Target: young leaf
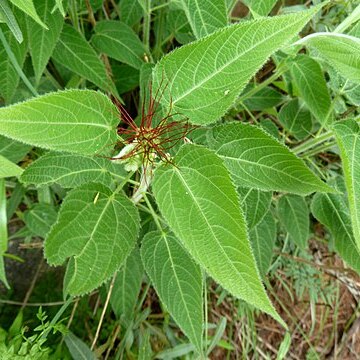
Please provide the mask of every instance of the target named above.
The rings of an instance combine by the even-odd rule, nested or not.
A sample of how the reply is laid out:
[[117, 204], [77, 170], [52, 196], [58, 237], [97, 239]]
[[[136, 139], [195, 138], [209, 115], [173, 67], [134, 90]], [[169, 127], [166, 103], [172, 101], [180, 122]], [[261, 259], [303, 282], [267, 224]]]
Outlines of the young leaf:
[[291, 61], [291, 71], [294, 82], [301, 96], [310, 110], [318, 121], [324, 126], [332, 121], [331, 106], [331, 100], [324, 76], [320, 66], [315, 60], [306, 55], [297, 55], [297, 57]]
[[22, 43], [23, 39], [23, 35], [21, 30], [11, 9], [7, 0], [2, 0], [0, 3], [0, 15], [1, 17], [5, 22], [9, 28], [11, 32], [19, 43]]
[[81, 295], [89, 292], [101, 285], [104, 281], [108, 280], [123, 263], [135, 245], [139, 230], [139, 217], [136, 209], [129, 199], [123, 194], [115, 194], [108, 188], [98, 183], [88, 183], [69, 192], [61, 207], [57, 223], [53, 226], [45, 242], [45, 255], [50, 265], [61, 265], [67, 258], [71, 258], [67, 271], [67, 283], [65, 292], [74, 295]]
[[[19, 83], [19, 75], [12, 64], [6, 51], [4, 47], [0, 45], [0, 95], [4, 98], [6, 103], [10, 103], [12, 98]], [[20, 45], [12, 34], [9, 29], [4, 29], [4, 26], [0, 24], [1, 29], [3, 30], [4, 36], [16, 60], [20, 67], [22, 67], [24, 62], [27, 50], [27, 42], [23, 41]]]
[[244, 0], [244, 2], [250, 9], [252, 13], [256, 16], [267, 16], [270, 12], [274, 6], [277, 1], [278, 0]]
[[261, 221], [268, 211], [271, 203], [272, 193], [268, 192], [260, 191], [256, 189], [252, 189], [240, 187], [238, 187], [237, 191], [240, 196], [240, 201], [241, 207], [244, 211], [248, 227], [250, 231], [253, 228]]
[[268, 211], [262, 220], [255, 228], [250, 231], [249, 235], [251, 244], [259, 271], [262, 278], [264, 278], [271, 264], [273, 253], [273, 249], [275, 244], [276, 238], [276, 224], [271, 211]]
[[138, 22], [139, 22], [143, 15], [143, 10], [139, 2], [140, 1], [128, 0], [124, 0], [120, 1], [119, 6], [121, 17], [121, 21], [130, 27], [134, 25]]
[[30, 151], [31, 147], [31, 146], [18, 142], [0, 135], [0, 155], [4, 156], [5, 157], [9, 160], [15, 163], [16, 163], [23, 159], [28, 152]]
[[236, 122], [217, 126], [212, 129], [212, 139], [208, 141], [210, 145], [223, 160], [238, 186], [257, 188], [264, 191], [279, 191], [290, 192], [301, 195], [306, 195], [316, 191], [325, 192], [329, 192], [333, 191], [329, 186], [324, 183], [311, 172], [302, 161], [298, 158], [285, 146], [281, 144], [271, 136], [267, 134], [259, 128], [251, 125]]
[[99, 92], [87, 90], [66, 90], [33, 98], [25, 102], [6, 107], [0, 108], [0, 134], [18, 141], [53, 150], [92, 155], [104, 151], [104, 147], [115, 143], [117, 138], [116, 129], [119, 120], [116, 114], [116, 109], [108, 97]]
[[289, 234], [296, 245], [305, 250], [307, 246], [307, 241], [309, 237], [309, 212], [307, 204], [304, 198], [300, 196], [296, 195], [285, 195], [280, 198], [278, 205], [278, 215], [286, 230]]
[[299, 45], [304, 43], [308, 46], [313, 48], [343, 76], [348, 79], [355, 82], [360, 83], [360, 39], [355, 37], [343, 34], [327, 33], [317, 33], [306, 37], [298, 42]]
[[173, 318], [195, 346], [200, 354], [202, 350], [203, 313], [202, 294], [202, 275], [200, 267], [192, 260], [173, 235], [162, 233], [155, 231], [146, 234], [142, 242], [141, 255], [145, 269], [151, 280], [161, 300], [166, 306]]
[[113, 58], [134, 67], [139, 70], [144, 62], [143, 58], [146, 51], [142, 43], [135, 32], [126, 24], [119, 21], [106, 20], [97, 23], [95, 27], [95, 33], [91, 41], [95, 48]]
[[334, 124], [333, 128], [338, 146], [339, 146], [342, 163], [349, 204], [352, 225], [355, 241], [359, 250], [360, 250], [360, 128], [358, 122], [355, 120], [350, 119]]
[[50, 13], [55, 4], [54, 0], [35, 0], [34, 4], [39, 15], [49, 27], [48, 31], [45, 29], [36, 22], [30, 18], [27, 18], [28, 39], [33, 67], [34, 69], [36, 82], [39, 82], [42, 74], [58, 40], [63, 26], [64, 21], [60, 12]]
[[291, 134], [295, 136], [299, 140], [303, 139], [311, 134], [312, 126], [312, 121], [310, 112], [305, 108], [304, 104], [299, 104], [299, 99], [294, 99], [282, 106], [282, 107], [278, 115], [278, 119], [282, 126]]
[[334, 245], [336, 250], [343, 259], [356, 271], [360, 273], [360, 252], [357, 246], [352, 232], [351, 221], [346, 202], [343, 196], [339, 194], [321, 194], [317, 193], [313, 198], [311, 206], [311, 211], [315, 218], [329, 229], [334, 239]]
[[50, 152], [41, 157], [32, 163], [26, 168], [21, 177], [21, 182], [25, 184], [34, 184], [38, 186], [50, 185], [54, 183], [58, 183], [64, 188], [73, 188], [88, 182], [97, 182], [109, 186], [114, 182], [114, 179], [124, 179], [126, 172], [121, 164], [116, 164], [110, 160], [99, 157], [89, 157], [71, 154]]
[[0, 156], [0, 179], [7, 177], [11, 177], [13, 176], [17, 177], [20, 176], [23, 171], [23, 169], [18, 166], [1, 155]]
[[99, 58], [95, 51], [83, 37], [83, 36], [70, 25], [64, 24], [61, 35], [53, 52], [52, 57], [57, 61], [72, 71], [90, 81], [102, 89], [117, 94], [114, 86], [106, 71], [105, 65]]
[[56, 222], [57, 216], [57, 211], [52, 205], [43, 203], [37, 203], [24, 213], [24, 221], [28, 229], [35, 235], [40, 237], [45, 238], [49, 231], [52, 225]]
[[222, 29], [204, 38], [175, 50], [161, 59], [155, 68], [153, 76], [155, 92], [158, 87], [166, 85], [161, 101], [167, 107], [172, 106], [173, 110], [188, 117], [192, 123], [201, 125], [217, 121], [233, 103], [248, 81], [273, 53], [294, 37], [310, 19], [320, 7], [315, 7], [309, 11], [288, 15], [243, 22]]
[[69, 351], [71, 355], [74, 360], [96, 360], [97, 358], [95, 355], [85, 343], [71, 332], [69, 332], [64, 338], [66, 344]]
[[214, 32], [215, 31], [226, 26], [227, 24], [227, 12], [226, 5], [224, 0], [181, 0], [182, 5], [192, 29], [193, 32], [196, 38], [199, 39]]
[[38, 15], [34, 6], [33, 1], [34, 0], [10, 0], [14, 5], [24, 12], [24, 13], [32, 18], [40, 25], [45, 29], [48, 30], [48, 27], [43, 22]]
[[244, 216], [239, 207], [238, 197], [227, 171], [222, 162], [213, 152], [200, 146], [192, 145], [184, 145], [174, 159], [176, 166], [164, 166], [157, 169], [154, 175], [153, 191], [160, 210], [178, 238], [182, 241], [193, 258], [220, 284], [231, 293], [273, 316], [279, 322], [284, 323], [273, 307], [263, 287], [250, 246]]
[[121, 319], [124, 324], [128, 325], [134, 317], [134, 310], [139, 294], [144, 273], [144, 271], [139, 250], [136, 246], [135, 248], [128, 257], [120, 271], [117, 273], [110, 301], [112, 308], [116, 316]]
[[[280, 102], [284, 100], [284, 98], [282, 94], [274, 89], [270, 87], [265, 87], [257, 92], [257, 93], [244, 101], [244, 105], [250, 110], [255, 111], [259, 111], [277, 106]], [[248, 88], [248, 86], [244, 92], [245, 94]], [[249, 89], [253, 88], [251, 86]]]

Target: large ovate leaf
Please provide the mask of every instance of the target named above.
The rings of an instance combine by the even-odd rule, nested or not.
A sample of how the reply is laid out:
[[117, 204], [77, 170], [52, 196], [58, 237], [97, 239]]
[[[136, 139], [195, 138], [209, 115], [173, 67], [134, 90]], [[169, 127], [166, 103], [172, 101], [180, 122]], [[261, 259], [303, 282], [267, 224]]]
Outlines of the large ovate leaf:
[[127, 64], [137, 69], [141, 67], [144, 62], [143, 58], [146, 52], [145, 48], [134, 30], [124, 23], [117, 21], [106, 20], [97, 23], [94, 36], [92, 38], [92, 44], [100, 51], [117, 60]]
[[343, 196], [339, 194], [319, 194], [319, 193], [314, 196], [311, 206], [311, 210], [316, 219], [327, 227], [333, 236], [334, 240], [334, 247], [341, 257], [355, 270], [360, 273], [360, 252], [357, 246], [352, 232], [351, 221], [346, 202]]
[[250, 231], [249, 235], [251, 244], [260, 274], [264, 278], [271, 264], [273, 253], [273, 249], [275, 244], [276, 238], [276, 223], [272, 214], [269, 210], [265, 215], [260, 223]]
[[87, 90], [70, 90], [51, 93], [20, 103], [6, 107], [0, 108], [0, 134], [21, 142], [49, 149], [91, 155], [98, 153], [105, 152], [104, 147], [115, 143], [117, 138], [116, 129], [119, 120], [116, 114], [116, 109], [108, 97], [99, 92]]
[[280, 198], [278, 205], [278, 215], [286, 230], [289, 234], [296, 245], [303, 249], [307, 248], [307, 242], [309, 235], [309, 227], [310, 223], [309, 218], [309, 212], [307, 204], [304, 198], [300, 196], [296, 195], [285, 195]]
[[121, 319], [124, 324], [128, 325], [134, 316], [134, 311], [135, 307], [141, 287], [142, 280], [144, 273], [144, 271], [138, 247], [135, 248], [128, 257], [121, 270], [117, 273], [110, 300], [112, 308], [116, 316]]
[[263, 287], [250, 246], [244, 216], [239, 207], [239, 199], [228, 173], [221, 160], [211, 151], [200, 146], [192, 145], [183, 146], [174, 159], [176, 166], [168, 165], [157, 169], [154, 176], [153, 189], [160, 210], [176, 235], [183, 243], [194, 259], [219, 283], [234, 295], [244, 300], [271, 315], [284, 325], [282, 320], [273, 307]]
[[60, 37], [53, 52], [52, 57], [70, 70], [90, 81], [102, 89], [114, 93], [115, 88], [106, 71], [105, 65], [99, 58], [96, 52], [79, 32], [75, 30], [71, 25], [64, 24]]
[[250, 231], [253, 228], [261, 221], [268, 211], [271, 203], [272, 193], [270, 192], [259, 191], [258, 189], [255, 189], [239, 187], [237, 190], [240, 196], [240, 201], [241, 207], [244, 211], [248, 227]]
[[274, 6], [277, 1], [278, 0], [243, 0], [244, 3], [249, 7], [251, 11], [255, 16], [257, 15], [264, 16], [268, 15]]
[[[12, 98], [19, 83], [20, 78], [18, 73], [11, 62], [7, 53], [5, 49], [1, 43], [0, 48], [0, 95], [4, 98], [6, 103], [10, 103]], [[10, 30], [4, 28], [4, 25], [0, 24], [0, 28], [3, 30], [4, 36], [16, 60], [20, 67], [22, 67], [25, 59], [27, 48], [27, 42], [23, 41], [20, 45], [12, 34]]]
[[332, 189], [313, 174], [300, 159], [295, 156], [287, 147], [283, 145], [259, 128], [248, 124], [244, 124], [237, 122], [217, 126], [212, 129], [212, 137], [209, 141], [210, 145], [223, 160], [232, 175], [234, 180], [238, 186], [257, 188], [266, 191], [281, 191], [304, 195], [317, 191], [323, 192], [332, 191]]
[[200, 267], [193, 261], [179, 243], [177, 239], [172, 235], [157, 231], [147, 233], [142, 241], [141, 254], [145, 269], [151, 280], [161, 300], [166, 306], [173, 318], [195, 346], [198, 352], [202, 352], [203, 314], [202, 293], [202, 275]]
[[225, 0], [181, 0], [181, 3], [188, 19], [189, 23], [196, 38], [199, 39], [227, 25], [227, 11], [226, 7]]
[[[282, 94], [274, 89], [270, 87], [266, 87], [259, 90], [252, 96], [246, 99], [243, 103], [249, 111], [250, 110], [255, 111], [259, 111], [271, 108], [276, 106], [284, 100], [284, 98]], [[247, 90], [253, 88], [249, 86], [244, 91], [245, 95]]]
[[58, 183], [64, 188], [73, 188], [88, 182], [97, 182], [109, 186], [114, 182], [114, 179], [120, 180], [127, 176], [123, 166], [115, 163], [111, 160], [99, 157], [90, 157], [65, 153], [59, 153], [51, 152], [36, 160], [27, 167], [21, 177], [21, 182], [25, 184], [34, 184], [38, 186], [50, 185], [54, 183]]
[[299, 43], [304, 43], [308, 46], [316, 49], [324, 59], [330, 63], [342, 76], [352, 81], [360, 82], [360, 40], [359, 38], [343, 34], [329, 33], [317, 33], [309, 36], [298, 42]]
[[21, 10], [27, 15], [29, 16], [41, 26], [46, 29], [49, 29], [39, 16], [36, 10], [34, 5], [33, 0], [10, 0], [13, 4]]
[[327, 125], [332, 120], [331, 111], [331, 101], [324, 75], [320, 66], [315, 60], [306, 55], [297, 55], [297, 57], [291, 61], [291, 73], [295, 84], [301, 96], [310, 110], [318, 121], [323, 125]]
[[350, 119], [348, 120], [336, 123], [333, 128], [340, 151], [348, 199], [351, 219], [355, 242], [360, 251], [360, 130], [359, 123], [354, 120]]
[[115, 194], [108, 188], [98, 183], [89, 183], [71, 191], [64, 200], [60, 210], [58, 221], [52, 228], [45, 242], [45, 256], [50, 265], [60, 265], [70, 258], [66, 276], [66, 292], [72, 295], [80, 295], [90, 292], [112, 276], [119, 268], [134, 247], [139, 232], [139, 218], [136, 208], [126, 196], [120, 193]]
[[46, 66], [60, 35], [64, 23], [63, 16], [58, 12], [53, 13], [51, 12], [55, 4], [55, 0], [34, 0], [34, 5], [39, 15], [48, 26], [49, 30], [45, 29], [31, 18], [27, 18], [28, 38], [32, 62], [35, 74], [36, 81], [38, 82]]
[[17, 177], [21, 175], [23, 171], [23, 169], [6, 158], [4, 156], [0, 155], [0, 179], [7, 177], [11, 177], [13, 176]]
[[207, 124], [218, 120], [229, 108], [250, 79], [272, 54], [296, 35], [320, 7], [316, 7], [311, 10], [295, 14], [287, 15], [244, 22], [224, 28], [204, 38], [175, 50], [161, 59], [154, 70], [153, 80], [155, 89], [162, 87], [164, 92], [161, 101], [167, 108], [171, 105], [174, 111], [189, 117], [190, 122], [197, 124]]

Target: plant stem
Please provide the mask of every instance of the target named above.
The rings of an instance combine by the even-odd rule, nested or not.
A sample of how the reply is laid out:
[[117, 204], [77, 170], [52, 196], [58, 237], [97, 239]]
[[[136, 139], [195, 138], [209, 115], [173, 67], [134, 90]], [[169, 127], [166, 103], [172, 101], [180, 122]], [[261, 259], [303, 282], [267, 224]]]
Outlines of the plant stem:
[[304, 152], [309, 149], [311, 149], [317, 145], [322, 143], [331, 138], [334, 136], [332, 132], [328, 131], [330, 132], [326, 132], [314, 138], [312, 138], [306, 141], [298, 146], [294, 148], [293, 147], [293, 152], [297, 155]]
[[150, 53], [150, 31], [151, 19], [151, 15], [150, 0], [145, 0], [144, 3], [146, 8], [145, 10], [143, 26], [143, 42], [146, 50], [149, 55]]
[[46, 339], [47, 336], [51, 330], [58, 321], [64, 312], [67, 308], [72, 302], [73, 301], [73, 297], [70, 296], [62, 306], [56, 314], [50, 323], [48, 328], [45, 330], [40, 339]]
[[0, 27], [0, 40], [3, 45], [6, 52], [11, 62], [17, 73], [34, 96], [38, 96], [39, 94], [38, 93], [26, 76], [22, 70], [17, 60], [8, 43]]
[[151, 204], [146, 195], [143, 195], [143, 197], [147, 205], [150, 212], [153, 217], [154, 221], [158, 228], [163, 234], [164, 232], [163, 227], [162, 227], [160, 222], [158, 218], [160, 217], [156, 214], [156, 213]]
[[116, 278], [117, 272], [113, 277], [109, 287], [108, 293], [106, 298], [104, 306], [99, 322], [96, 332], [96, 333], [91, 346], [91, 350], [93, 350], [95, 346], [97, 341], [100, 334], [101, 327], [104, 319], [107, 308], [110, 301], [111, 294], [113, 289]]

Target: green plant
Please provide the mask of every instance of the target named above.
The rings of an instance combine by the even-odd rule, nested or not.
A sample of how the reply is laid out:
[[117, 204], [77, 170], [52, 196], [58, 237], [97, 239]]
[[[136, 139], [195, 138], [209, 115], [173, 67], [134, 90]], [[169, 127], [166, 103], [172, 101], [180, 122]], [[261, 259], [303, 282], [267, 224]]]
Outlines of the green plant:
[[[0, 63], [7, 66], [0, 92], [6, 106], [0, 108], [0, 177], [16, 178], [42, 201], [32, 204], [22, 217], [30, 234], [44, 238], [44, 255], [50, 266], [66, 265], [64, 297], [84, 296], [110, 280], [107, 301], [126, 325], [131, 323], [145, 270], [160, 299], [192, 344], [191, 350], [205, 356], [208, 344], [206, 313], [204, 309], [204, 281], [208, 275], [231, 294], [270, 315], [287, 328], [266, 293], [263, 281], [269, 269], [276, 240], [278, 220], [296, 246], [306, 250], [309, 237], [309, 195], [316, 193], [311, 199], [311, 213], [331, 231], [335, 250], [355, 271], [360, 271], [359, 123], [360, 44], [358, 26], [360, 7], [349, 3], [332, 4], [327, 2], [299, 11], [283, 8], [284, 15], [268, 16], [276, 1], [264, 1], [267, 6], [259, 7], [258, 2], [246, 1], [254, 18], [228, 24], [233, 1], [176, 1], [156, 3], [152, 9], [149, 0], [135, 2], [133, 10], [128, 12], [129, 1], [120, 1], [119, 21], [117, 4], [111, 0], [103, 10], [95, 1], [45, 1], [9, 1], [18, 7], [13, 9], [5, 0], [0, 12], [8, 27], [0, 26]], [[336, 144], [339, 148], [345, 185], [341, 183], [340, 170], [319, 162], [316, 156]], [[2, 254], [6, 253], [7, 244], [5, 195], [10, 183], [0, 180], [0, 229]], [[341, 23], [328, 15], [326, 29], [306, 26], [312, 18], [321, 24], [322, 15], [343, 7], [346, 15]], [[132, 119], [131, 97], [125, 94], [140, 85], [140, 92], [134, 92], [135, 108], [145, 109]], [[33, 147], [45, 149], [39, 156], [33, 151], [28, 164], [16, 165]], [[273, 74], [258, 82], [254, 76], [265, 65]], [[28, 88], [15, 93], [20, 77]], [[167, 48], [187, 42], [161, 58]], [[311, 34], [299, 39], [298, 34], [304, 29]], [[7, 284], [2, 262], [1, 279]], [[32, 66], [25, 58], [29, 49]]]

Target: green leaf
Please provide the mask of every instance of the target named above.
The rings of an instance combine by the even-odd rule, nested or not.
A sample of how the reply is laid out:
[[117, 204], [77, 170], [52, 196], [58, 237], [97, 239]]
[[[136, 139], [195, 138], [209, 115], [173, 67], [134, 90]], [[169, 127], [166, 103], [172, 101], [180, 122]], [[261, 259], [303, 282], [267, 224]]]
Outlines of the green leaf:
[[61, 207], [57, 223], [53, 226], [45, 242], [45, 255], [50, 265], [61, 265], [67, 258], [71, 258], [67, 269], [66, 280], [67, 284], [64, 292], [74, 295], [81, 295], [89, 292], [101, 285], [104, 281], [108, 280], [123, 263], [135, 245], [139, 230], [139, 217], [136, 209], [130, 200], [123, 194], [115, 194], [108, 188], [100, 184], [91, 183], [84, 185], [69, 192]]
[[227, 16], [227, 12], [226, 5], [224, 0], [181, 0], [182, 5], [192, 29], [193, 32], [196, 38], [199, 39], [214, 32], [215, 31], [226, 26], [228, 21]]
[[64, 24], [60, 37], [53, 52], [52, 57], [67, 68], [72, 71], [90, 81], [105, 91], [115, 92], [115, 88], [106, 71], [105, 65], [99, 58], [95, 51], [78, 31], [68, 24]]
[[[10, 103], [12, 98], [19, 83], [20, 78], [18, 73], [13, 66], [5, 49], [4, 46], [0, 46], [0, 95], [4, 98], [6, 103]], [[10, 30], [4, 28], [4, 26], [0, 24], [0, 27], [3, 31], [6, 40], [16, 60], [20, 67], [22, 67], [24, 62], [27, 50], [27, 42], [23, 41], [20, 45], [12, 34]]]
[[211, 133], [213, 138], [208, 141], [210, 145], [223, 160], [228, 169], [232, 175], [235, 182], [238, 186], [257, 188], [264, 191], [279, 191], [290, 192], [301, 195], [306, 195], [316, 191], [325, 192], [329, 192], [333, 191], [329, 186], [324, 183], [311, 172], [302, 161], [298, 158], [285, 146], [259, 128], [248, 124], [244, 124], [237, 122], [214, 127]]
[[[0, 178], [0, 279], [8, 290], [10, 287], [7, 281], [5, 270], [5, 267], [3, 255], [6, 250], [7, 250], [8, 244], [7, 218], [6, 205], [7, 204], [6, 197], [6, 188], [4, 179]], [[1, 172], [1, 165], [0, 170]]]
[[74, 360], [96, 360], [97, 358], [95, 355], [85, 343], [71, 332], [68, 332], [64, 338], [66, 344], [69, 351], [71, 355]]
[[117, 273], [113, 289], [110, 300], [111, 305], [115, 315], [119, 318], [128, 326], [130, 322], [134, 317], [134, 310], [141, 287], [144, 271], [139, 250], [136, 246], [135, 248], [128, 257], [121, 270]]
[[91, 41], [94, 46], [100, 51], [117, 60], [139, 69], [142, 65], [144, 63], [143, 58], [146, 51], [142, 43], [135, 32], [127, 25], [119, 21], [109, 21], [102, 21], [97, 23], [95, 27], [95, 33]]
[[[244, 105], [250, 110], [255, 111], [259, 111], [271, 108], [276, 106], [285, 99], [284, 98], [283, 95], [279, 92], [270, 87], [265, 87], [249, 98], [244, 101]], [[245, 88], [245, 93], [253, 87]]]
[[34, 3], [38, 13], [44, 21], [49, 27], [48, 31], [45, 29], [36, 22], [27, 17], [28, 38], [32, 62], [35, 74], [36, 83], [39, 81], [57, 42], [59, 38], [64, 22], [63, 18], [60, 12], [51, 13], [52, 8], [55, 6], [54, 0], [35, 0]]
[[303, 249], [307, 249], [307, 241], [309, 237], [309, 210], [306, 202], [304, 198], [300, 196], [296, 195], [285, 195], [280, 198], [278, 205], [278, 215], [286, 230], [289, 234], [296, 245]]
[[250, 9], [254, 16], [267, 16], [270, 12], [274, 6], [276, 4], [277, 0], [243, 0], [243, 1]]
[[340, 149], [340, 153], [348, 198], [352, 225], [355, 242], [360, 251], [360, 128], [357, 121], [351, 119], [336, 123], [333, 127], [337, 143]]
[[79, 155], [50, 152], [29, 165], [25, 170], [21, 177], [21, 181], [25, 184], [34, 184], [38, 186], [51, 185], [49, 184], [58, 183], [64, 188], [73, 188], [88, 182], [97, 182], [109, 186], [114, 182], [114, 179], [125, 179], [126, 173], [122, 165], [116, 164], [112, 161], [99, 157], [87, 157]]
[[271, 264], [276, 237], [277, 231], [276, 224], [271, 211], [268, 211], [259, 224], [254, 228], [250, 231], [249, 235], [251, 244], [259, 271], [262, 278], [264, 278]]
[[32, 18], [40, 25], [45, 29], [48, 30], [48, 28], [40, 18], [38, 15], [32, 0], [10, 0], [14, 5], [24, 12], [24, 13]]
[[286, 131], [295, 136], [299, 140], [303, 139], [311, 134], [312, 126], [312, 121], [310, 112], [305, 108], [304, 104], [299, 104], [299, 99], [294, 99], [282, 106], [282, 107], [278, 115], [278, 119], [281, 124], [285, 129]]
[[349, 35], [332, 33], [318, 33], [308, 36], [298, 43], [306, 45], [313, 48], [343, 76], [348, 79], [360, 83], [360, 39]]
[[291, 68], [291, 73], [295, 84], [299, 91], [300, 95], [305, 102], [310, 111], [311, 111], [317, 120], [324, 126], [332, 121], [331, 106], [331, 100], [324, 76], [320, 65], [313, 59], [306, 55], [302, 54], [291, 60], [290, 66]]
[[31, 146], [21, 143], [5, 137], [4, 136], [0, 136], [0, 155], [4, 156], [5, 157], [9, 160], [15, 163], [16, 163], [23, 159], [28, 152], [30, 151], [31, 147]]
[[23, 169], [18, 166], [1, 155], [0, 156], [0, 179], [7, 177], [11, 177], [13, 176], [17, 177], [20, 176], [23, 171]]
[[119, 121], [115, 107], [108, 97], [99, 92], [87, 90], [68, 90], [48, 94], [20, 103], [6, 107], [0, 108], [0, 134], [18, 141], [53, 150], [92, 155], [103, 152], [110, 152], [105, 147], [114, 144], [117, 138], [116, 127]]
[[162, 233], [158, 231], [146, 233], [143, 239], [141, 250], [141, 255], [145, 269], [151, 280], [161, 300], [177, 323], [197, 349], [200, 354], [202, 351], [202, 340], [203, 322], [202, 275], [200, 267], [195, 264], [173, 235]]
[[317, 193], [313, 198], [311, 206], [311, 211], [317, 220], [326, 226], [330, 231], [333, 236], [335, 249], [344, 260], [355, 270], [360, 273], [360, 252], [357, 246], [352, 232], [351, 221], [346, 202], [343, 196], [339, 194], [321, 194]]
[[57, 218], [57, 212], [53, 205], [42, 203], [37, 203], [24, 213], [24, 221], [28, 229], [35, 235], [40, 237], [45, 238], [49, 231], [52, 225], [56, 222]]
[[211, 123], [218, 120], [229, 108], [250, 79], [272, 54], [294, 37], [310, 19], [320, 7], [315, 7], [313, 9], [301, 13], [243, 22], [222, 29], [202, 39], [177, 49], [164, 57], [160, 60], [154, 70], [154, 86], [155, 90], [166, 84], [161, 101], [166, 107], [172, 106], [173, 111], [188, 116], [192, 123], [201, 125]]
[[256, 189], [253, 189], [238, 187], [237, 191], [240, 196], [240, 201], [241, 207], [244, 211], [247, 222], [248, 227], [250, 230], [254, 227], [261, 221], [268, 211], [271, 203], [272, 193], [260, 191]]
[[143, 10], [138, 0], [121, 0], [119, 6], [121, 17], [121, 21], [125, 23], [126, 25], [131, 26], [132, 26], [139, 22], [143, 15]]
[[22, 43], [23, 39], [23, 35], [21, 30], [11, 9], [7, 0], [2, 0], [0, 3], [0, 15], [1, 17], [5, 22], [9, 28], [11, 32], [19, 43]]
[[175, 233], [195, 260], [221, 285], [235, 296], [242, 299], [273, 316], [279, 322], [284, 323], [273, 307], [263, 287], [250, 246], [244, 217], [239, 207], [238, 197], [227, 171], [222, 162], [213, 152], [200, 146], [192, 145], [184, 145], [174, 159], [176, 166], [164, 166], [156, 170], [154, 177], [153, 188], [156, 200], [163, 215]]

